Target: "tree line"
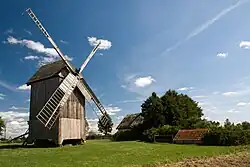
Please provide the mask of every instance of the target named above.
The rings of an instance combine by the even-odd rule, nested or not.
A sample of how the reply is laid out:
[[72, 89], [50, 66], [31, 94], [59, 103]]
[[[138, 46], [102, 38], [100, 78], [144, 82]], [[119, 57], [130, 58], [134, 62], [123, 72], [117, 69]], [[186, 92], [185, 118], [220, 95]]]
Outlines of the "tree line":
[[[209, 145], [231, 145], [246, 144], [250, 143], [250, 123], [246, 121], [237, 124], [229, 122], [229, 118], [225, 120], [224, 125], [222, 125], [218, 122], [205, 119], [202, 108], [197, 104], [199, 103], [195, 101], [189, 96], [170, 89], [165, 94], [160, 97], [154, 91], [141, 105], [141, 110], [140, 114], [143, 118], [143, 122], [139, 124], [131, 129], [123, 131], [119, 131], [115, 133], [112, 137], [112, 139], [117, 141], [124, 140], [137, 140], [152, 141], [152, 137], [156, 134], [161, 135], [174, 135], [181, 129], [185, 129], [208, 128], [210, 132], [206, 134], [203, 138], [204, 142]], [[104, 128], [99, 119], [98, 124], [98, 130], [106, 136], [110, 136], [113, 126], [112, 119]], [[0, 135], [3, 131], [4, 127], [4, 122], [0, 117]], [[89, 135], [97, 135], [93, 133]]]

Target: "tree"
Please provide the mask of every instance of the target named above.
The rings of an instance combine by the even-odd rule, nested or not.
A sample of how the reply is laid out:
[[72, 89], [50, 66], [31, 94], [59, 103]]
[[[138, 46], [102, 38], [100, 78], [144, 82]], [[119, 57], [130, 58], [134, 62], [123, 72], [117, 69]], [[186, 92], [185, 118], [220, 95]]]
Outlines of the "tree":
[[196, 127], [200, 121], [202, 121], [201, 117], [203, 116], [202, 110], [198, 105], [198, 103], [193, 100], [188, 96], [183, 94], [179, 94], [174, 90], [168, 90], [163, 96], [159, 98], [154, 91], [151, 96], [141, 105], [141, 113], [144, 118], [144, 130], [149, 129], [153, 127], [157, 128], [162, 126], [164, 125], [177, 126], [181, 128], [189, 129], [196, 128]]
[[144, 118], [144, 129], [152, 128], [153, 127], [158, 128], [159, 126], [163, 126], [165, 122], [165, 118], [163, 114], [163, 106], [161, 102], [161, 99], [157, 96], [155, 92], [153, 92], [151, 96], [147, 99], [146, 100], [141, 106], [142, 115]]
[[103, 125], [100, 120], [103, 120], [101, 119], [105, 116], [103, 115], [102, 115], [98, 122], [98, 131], [102, 133], [104, 133], [105, 137], [108, 133], [111, 133], [113, 125], [113, 124], [112, 120], [108, 114], [105, 115], [108, 117], [110, 121], [109, 120], [105, 127], [104, 125]]
[[202, 120], [201, 117], [203, 116], [202, 109], [199, 107], [197, 102], [196, 102], [187, 95], [181, 94], [177, 94], [179, 93], [174, 90], [169, 90], [161, 97], [163, 108], [164, 106], [163, 112], [165, 116], [165, 124], [167, 124], [173, 126], [180, 126], [181, 128], [185, 128], [189, 129], [191, 128], [195, 128], [194, 125]]
[[2, 135], [4, 130], [5, 126], [4, 120], [0, 117], [0, 135]]
[[250, 130], [250, 123], [246, 121], [244, 121], [243, 123], [242, 121], [242, 126], [243, 130]]

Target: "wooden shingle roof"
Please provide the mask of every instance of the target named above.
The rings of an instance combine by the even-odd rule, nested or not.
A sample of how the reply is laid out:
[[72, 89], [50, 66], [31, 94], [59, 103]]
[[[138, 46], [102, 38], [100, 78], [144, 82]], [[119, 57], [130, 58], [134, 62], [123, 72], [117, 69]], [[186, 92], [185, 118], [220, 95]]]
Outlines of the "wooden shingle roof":
[[[66, 68], [66, 64], [61, 60], [59, 60], [54, 62], [53, 62], [40, 67], [36, 73], [30, 78], [26, 84], [29, 85], [34, 82], [35, 82], [50, 78], [59, 74], [62, 69]], [[68, 61], [70, 65], [76, 72], [77, 69]]]
[[178, 140], [201, 140], [203, 136], [207, 131], [208, 133], [208, 129], [190, 129], [188, 130], [179, 130], [175, 136], [173, 140], [175, 141]]
[[117, 127], [116, 129], [120, 130], [123, 129], [129, 129], [143, 122], [143, 118], [140, 113], [135, 113], [137, 114], [130, 114], [126, 115]]

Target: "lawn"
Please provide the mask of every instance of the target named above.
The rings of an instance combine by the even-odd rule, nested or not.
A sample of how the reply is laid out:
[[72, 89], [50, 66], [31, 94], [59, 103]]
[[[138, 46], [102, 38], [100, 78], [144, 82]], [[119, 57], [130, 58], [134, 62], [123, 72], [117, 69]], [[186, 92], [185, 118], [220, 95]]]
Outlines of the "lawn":
[[[68, 146], [57, 148], [28, 148], [8, 149], [0, 148], [0, 167], [9, 167], [13, 166], [18, 167], [36, 167], [40, 166], [47, 167], [67, 167], [71, 166], [75, 167], [79, 166], [88, 167], [94, 167], [98, 166], [113, 167], [140, 165], [148, 164], [165, 163], [178, 161], [188, 157], [201, 156], [215, 156], [221, 154], [227, 154], [233, 152], [237, 152], [243, 149], [243, 147], [223, 147], [205, 146], [187, 145], [161, 144], [152, 144], [140, 142], [112, 142], [104, 140], [88, 141], [83, 145], [77, 146]], [[244, 147], [248, 152], [250, 147]]]

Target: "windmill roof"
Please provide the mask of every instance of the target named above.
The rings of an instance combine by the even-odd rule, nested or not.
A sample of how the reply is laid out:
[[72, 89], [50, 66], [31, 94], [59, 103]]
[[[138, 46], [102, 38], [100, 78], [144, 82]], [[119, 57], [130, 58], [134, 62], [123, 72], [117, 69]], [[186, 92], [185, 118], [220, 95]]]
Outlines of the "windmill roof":
[[[60, 71], [64, 68], [66, 68], [66, 64], [62, 61], [64, 60], [59, 60], [54, 62], [53, 62], [40, 67], [36, 73], [28, 80], [27, 84], [29, 85], [30, 83], [42, 80], [55, 76], [60, 73]], [[74, 70], [75, 72], [76, 70], [76, 68], [68, 61], [70, 65]]]
[[142, 123], [143, 119], [143, 118], [140, 113], [135, 113], [137, 114], [130, 114], [126, 115], [117, 127], [116, 129], [128, 129], [132, 128], [132, 127], [137, 125], [141, 123]]
[[191, 129], [187, 130], [179, 130], [175, 136], [173, 140], [201, 140], [203, 135], [204, 135], [204, 133], [208, 132], [208, 129]]

